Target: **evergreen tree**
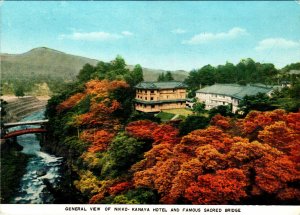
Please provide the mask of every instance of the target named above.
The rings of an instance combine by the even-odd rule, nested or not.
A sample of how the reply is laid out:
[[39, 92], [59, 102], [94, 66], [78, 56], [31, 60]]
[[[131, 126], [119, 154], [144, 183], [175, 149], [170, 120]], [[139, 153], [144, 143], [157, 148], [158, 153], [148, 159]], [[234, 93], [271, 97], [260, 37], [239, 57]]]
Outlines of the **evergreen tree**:
[[25, 96], [24, 89], [25, 88], [21, 85], [20, 85], [16, 86], [16, 88], [14, 90], [15, 96], [20, 97], [21, 97]]
[[163, 82], [165, 80], [165, 76], [163, 71], [161, 74], [159, 74], [157, 81], [159, 82]]
[[173, 81], [174, 79], [171, 72], [169, 71], [167, 71], [165, 75], [163, 71], [161, 74], [160, 73], [157, 80], [158, 82], [162, 82], [167, 81], [165, 82], [169, 81]]
[[168, 70], [165, 76], [165, 80], [163, 81], [173, 81], [174, 79], [171, 72], [169, 71]]

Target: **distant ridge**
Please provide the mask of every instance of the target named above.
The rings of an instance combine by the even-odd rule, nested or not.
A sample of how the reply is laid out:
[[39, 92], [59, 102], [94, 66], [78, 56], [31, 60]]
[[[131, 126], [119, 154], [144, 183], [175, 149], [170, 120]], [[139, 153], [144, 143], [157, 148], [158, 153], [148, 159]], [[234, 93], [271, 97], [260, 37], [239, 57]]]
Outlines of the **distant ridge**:
[[[31, 50], [27, 52], [20, 54], [14, 54], [4, 53], [0, 54], [1, 60], [1, 71], [3, 80], [7, 80], [18, 77], [21, 79], [36, 76], [48, 76], [52, 78], [61, 78], [65, 81], [70, 81], [75, 79], [83, 65], [87, 63], [92, 65], [96, 65], [99, 61], [94, 59], [83, 57], [65, 53], [57, 50], [46, 47], [39, 47]], [[143, 68], [144, 74], [144, 79], [147, 81], [151, 81], [156, 80], [159, 74], [166, 71], [154, 69]], [[172, 72], [175, 80], [182, 81], [187, 77], [188, 73], [182, 70]], [[128, 65], [129, 70], [133, 68], [132, 65]]]
[[68, 54], [55, 50], [44, 47], [39, 47], [41, 48], [36, 48], [22, 54], [1, 54], [1, 67], [2, 79], [5, 80], [18, 77], [22, 78], [26, 78], [36, 76], [48, 76], [54, 78], [61, 78], [64, 80], [69, 81], [74, 79], [84, 64], [89, 63], [95, 66], [98, 61], [96, 60]]

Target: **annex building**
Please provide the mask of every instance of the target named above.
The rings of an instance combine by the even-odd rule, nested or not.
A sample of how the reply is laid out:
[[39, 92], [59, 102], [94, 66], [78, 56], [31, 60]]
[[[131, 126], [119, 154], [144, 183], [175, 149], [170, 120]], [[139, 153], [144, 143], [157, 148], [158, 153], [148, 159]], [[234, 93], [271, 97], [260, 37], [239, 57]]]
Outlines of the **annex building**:
[[227, 105], [231, 104], [232, 106], [232, 112], [234, 113], [237, 111], [239, 102], [243, 99], [244, 96], [249, 95], [247, 96], [252, 96], [258, 94], [258, 93], [262, 93], [266, 94], [270, 96], [272, 92], [274, 89], [274, 87], [261, 85], [257, 84], [258, 85], [250, 85], [228, 84], [214, 84], [214, 85], [202, 88], [202, 89], [196, 91], [196, 96], [199, 101], [205, 103], [205, 108], [208, 110], [221, 105]]
[[136, 110], [144, 112], [160, 112], [161, 110], [179, 108], [185, 108], [186, 104], [186, 85], [181, 82], [173, 81], [168, 82], [142, 82], [135, 86], [136, 90], [135, 107]]

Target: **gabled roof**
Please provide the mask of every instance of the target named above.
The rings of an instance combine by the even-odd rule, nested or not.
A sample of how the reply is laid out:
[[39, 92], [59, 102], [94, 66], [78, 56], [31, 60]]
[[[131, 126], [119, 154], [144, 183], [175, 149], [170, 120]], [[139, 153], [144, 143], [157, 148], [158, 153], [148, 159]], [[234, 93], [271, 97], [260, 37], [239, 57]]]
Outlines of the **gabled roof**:
[[141, 82], [135, 86], [135, 88], [140, 89], [170, 89], [181, 88], [185, 88], [187, 87], [184, 83], [176, 81], [171, 81], [169, 82]]
[[239, 99], [243, 99], [243, 97], [247, 95], [251, 96], [255, 95], [259, 93], [268, 93], [272, 91], [275, 87], [258, 85], [247, 85], [229, 84], [214, 84], [216, 85], [209, 86], [196, 91], [198, 93], [216, 94], [220, 95], [224, 95]]

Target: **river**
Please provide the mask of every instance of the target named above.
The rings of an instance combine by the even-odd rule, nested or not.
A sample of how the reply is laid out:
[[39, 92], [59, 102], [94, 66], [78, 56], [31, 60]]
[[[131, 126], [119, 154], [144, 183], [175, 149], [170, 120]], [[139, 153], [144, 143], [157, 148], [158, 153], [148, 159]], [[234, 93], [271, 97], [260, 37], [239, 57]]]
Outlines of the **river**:
[[[57, 157], [41, 151], [40, 141], [38, 139], [36, 134], [28, 134], [17, 137], [17, 141], [23, 148], [22, 153], [26, 154], [30, 156], [28, 163], [27, 162], [26, 172], [21, 179], [19, 189], [15, 195], [11, 203], [21, 203], [25, 204], [32, 203], [37, 203], [41, 204], [46, 203], [54, 203], [55, 199], [51, 193], [46, 185], [50, 183], [51, 187], [55, 188], [59, 185], [61, 178], [60, 171], [60, 167], [62, 163], [62, 157]], [[22, 119], [21, 121], [25, 121], [38, 120], [44, 119], [44, 110], [41, 110], [30, 115]], [[22, 128], [28, 127], [30, 126], [18, 126]]]

